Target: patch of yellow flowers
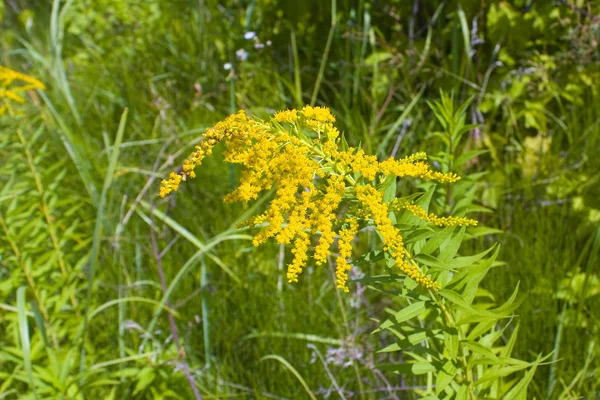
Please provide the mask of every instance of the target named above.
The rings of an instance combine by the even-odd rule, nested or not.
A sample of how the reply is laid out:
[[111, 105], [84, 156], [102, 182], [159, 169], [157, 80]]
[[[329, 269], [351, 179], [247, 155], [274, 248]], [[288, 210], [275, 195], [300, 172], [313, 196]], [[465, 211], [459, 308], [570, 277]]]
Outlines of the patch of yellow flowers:
[[25, 91], [37, 89], [45, 89], [43, 83], [36, 79], [8, 68], [0, 66], [0, 116], [9, 110], [9, 101], [13, 101], [19, 103], [24, 103], [24, 98], [20, 95]]
[[274, 188], [275, 195], [266, 211], [244, 222], [244, 226], [260, 226], [261, 230], [254, 236], [254, 245], [258, 246], [273, 237], [280, 244], [293, 244], [293, 261], [288, 265], [287, 280], [295, 283], [311, 257], [317, 265], [327, 262], [337, 237], [336, 278], [338, 287], [346, 291], [353, 241], [361, 226], [374, 225], [383, 240], [384, 250], [390, 254], [401, 271], [427, 289], [438, 290], [440, 285], [422, 272], [405, 248], [400, 231], [393, 223], [390, 214], [393, 210], [403, 209], [422, 219], [440, 226], [455, 226], [476, 225], [476, 221], [466, 218], [440, 217], [426, 212], [417, 205], [395, 201], [387, 204], [376, 184], [389, 176], [422, 178], [444, 183], [453, 183], [460, 179], [456, 174], [432, 171], [427, 163], [425, 153], [418, 153], [399, 160], [391, 158], [381, 162], [361, 149], [347, 147], [340, 137], [340, 133], [334, 125], [335, 119], [328, 108], [307, 106], [300, 110], [288, 110], [276, 113], [269, 122], [254, 118], [242, 111], [232, 115], [205, 132], [204, 139], [183, 165], [181, 173], [172, 173], [162, 183], [159, 195], [163, 197], [177, 190], [182, 181], [195, 176], [195, 168], [210, 154], [217, 143], [223, 143], [225, 161], [243, 165], [239, 186], [225, 197], [224, 202], [245, 202], [257, 199], [261, 192]]

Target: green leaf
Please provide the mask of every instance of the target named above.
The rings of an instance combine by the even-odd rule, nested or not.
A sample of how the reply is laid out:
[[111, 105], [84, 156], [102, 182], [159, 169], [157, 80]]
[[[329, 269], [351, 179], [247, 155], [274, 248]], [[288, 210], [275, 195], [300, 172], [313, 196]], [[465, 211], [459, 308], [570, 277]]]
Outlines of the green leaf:
[[429, 226], [425, 226], [415, 229], [410, 229], [408, 234], [404, 238], [404, 243], [407, 245], [420, 242], [420, 241], [425, 240], [435, 235], [436, 231]]
[[455, 235], [448, 241], [444, 243], [440, 246], [440, 250], [439, 259], [445, 262], [450, 261], [450, 260], [455, 257], [462, 243], [465, 233], [466, 227], [461, 227], [460, 231]]
[[394, 318], [395, 322], [390, 319], [381, 324], [379, 328], [375, 332], [392, 326], [398, 323], [401, 323], [409, 320], [417, 316], [426, 310], [426, 301], [420, 301], [409, 305], [401, 310], [394, 314]]
[[439, 396], [450, 383], [451, 383], [455, 376], [457, 371], [457, 368], [452, 361], [448, 361], [437, 374], [436, 383], [436, 394]]
[[343, 151], [348, 151], [349, 147], [350, 147], [346, 139], [345, 134], [343, 134], [341, 135], [340, 144], [340, 150]]
[[438, 232], [432, 237], [428, 240], [426, 244], [420, 249], [420, 254], [424, 254], [429, 255], [436, 250], [439, 249], [440, 245], [448, 239], [451, 235], [454, 230], [454, 227], [446, 227], [446, 228]]
[[525, 364], [513, 365], [504, 367], [494, 370], [478, 379], [475, 383], [476, 386], [480, 385], [486, 382], [495, 380], [506, 377], [514, 373], [525, 369], [533, 365], [530, 363], [523, 363]]
[[527, 389], [535, 373], [540, 361], [540, 357], [538, 357], [537, 361], [529, 370], [521, 380], [506, 394], [505, 398], [509, 399], [522, 400], [527, 400]]
[[380, 353], [401, 351], [411, 347], [419, 343], [423, 342], [432, 338], [439, 338], [440, 336], [441, 330], [437, 329], [429, 330], [417, 332], [407, 336], [399, 341], [388, 346], [383, 349], [379, 350]]
[[414, 363], [396, 364], [389, 364], [377, 365], [377, 369], [389, 371], [399, 374], [406, 374], [421, 375], [436, 371], [436, 367], [432, 363], [424, 361], [419, 361]]
[[[460, 6], [457, 12], [459, 19], [463, 38], [464, 50], [466, 59], [470, 61], [471, 57], [471, 42], [470, 31], [469, 27], [465, 13]], [[459, 110], [457, 113], [459, 115], [463, 113]], [[464, 104], [469, 104], [471, 100]]]
[[463, 383], [458, 391], [456, 395], [455, 400], [468, 400], [468, 386], [464, 383]]
[[510, 314], [524, 301], [523, 297], [520, 301], [516, 301], [519, 289], [520, 284], [518, 283], [514, 290], [509, 299], [501, 306], [493, 310], [494, 312], [502, 314]]
[[133, 394], [135, 396], [150, 386], [155, 379], [156, 375], [153, 368], [149, 367], [144, 367], [141, 371], [137, 377], [137, 382]]
[[436, 185], [432, 185], [423, 195], [414, 202], [414, 204], [422, 208], [425, 212], [429, 212], [429, 208], [431, 200], [433, 197], [434, 192], [435, 194]]
[[473, 306], [467, 302], [457, 293], [447, 289], [441, 289], [438, 293], [443, 297], [453, 303], [455, 307], [466, 313], [466, 316], [457, 322], [457, 325], [474, 322], [478, 322], [482, 320], [498, 320], [500, 317], [489, 311], [479, 308]]
[[482, 335], [486, 332], [489, 331], [495, 326], [496, 322], [495, 320], [486, 320], [488, 321], [483, 321], [477, 324], [477, 326], [471, 331], [467, 337], [467, 340], [474, 340]]
[[367, 57], [364, 61], [366, 65], [368, 65], [372, 66], [383, 62], [388, 60], [392, 58], [393, 57], [392, 53], [379, 51], [380, 52], [374, 52]]
[[472, 341], [467, 341], [461, 341], [462, 345], [472, 351], [473, 353], [482, 355], [488, 357], [489, 359], [498, 360], [498, 358], [491, 350], [479, 343]]
[[403, 281], [406, 277], [402, 275], [388, 274], [390, 275], [385, 275], [371, 276], [367, 276], [363, 278], [357, 279], [353, 279], [352, 282], [365, 283], [390, 283]]
[[510, 357], [511, 354], [515, 344], [519, 329], [520, 325], [518, 322], [517, 324], [507, 343], [504, 347], [501, 352], [501, 357]]
[[406, 276], [404, 280], [403, 290], [413, 290], [418, 286], [417, 282], [408, 276]]
[[26, 287], [22, 286], [17, 289], [17, 300], [18, 322], [21, 344], [21, 348], [23, 356], [23, 360], [30, 387], [35, 398], [37, 399], [37, 393], [33, 377], [30, 350], [31, 352], [29, 330], [26, 309]]
[[388, 175], [385, 180], [377, 190], [383, 191], [383, 201], [388, 204], [396, 198], [396, 187], [397, 189], [396, 180], [396, 175]]
[[466, 279], [466, 284], [462, 294], [464, 298], [468, 303], [472, 303], [477, 291], [479, 285], [483, 278], [485, 277], [499, 253], [500, 246], [495, 246], [496, 250], [492, 256], [488, 259], [480, 263], [474, 267], [470, 269], [468, 279]]
[[414, 257], [414, 260], [421, 264], [428, 266], [435, 270], [454, 271], [454, 269], [449, 267], [446, 263], [444, 263], [435, 257], [430, 255], [424, 254], [419, 254]]
[[457, 359], [459, 351], [459, 344], [458, 333], [456, 328], [452, 328], [448, 331], [444, 331], [444, 342], [445, 350], [447, 350], [450, 358], [453, 362]]
[[464, 152], [454, 160], [454, 167], [456, 168], [461, 167], [469, 161], [478, 156], [489, 152], [489, 150], [474, 150], [472, 151]]
[[459, 257], [453, 259], [448, 263], [448, 267], [455, 269], [463, 268], [467, 266], [471, 265], [480, 260], [497, 246], [492, 246], [492, 247], [473, 256]]

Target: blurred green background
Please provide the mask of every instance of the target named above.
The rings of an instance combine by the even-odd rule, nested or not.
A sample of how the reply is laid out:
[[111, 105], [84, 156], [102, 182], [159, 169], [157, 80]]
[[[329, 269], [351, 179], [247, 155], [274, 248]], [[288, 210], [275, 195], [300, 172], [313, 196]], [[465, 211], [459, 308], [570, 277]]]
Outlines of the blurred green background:
[[[520, 330], [515, 357], [532, 360], [539, 353], [552, 353], [556, 363], [539, 368], [529, 395], [539, 399], [591, 399], [600, 397], [600, 280], [599, 276], [600, 206], [600, 1], [594, 0], [446, 0], [332, 1], [96, 0], [1, 0], [0, 64], [41, 79], [48, 89], [31, 93], [19, 119], [0, 118], [0, 330], [0, 398], [134, 398], [195, 398], [185, 375], [193, 378], [203, 398], [308, 398], [300, 382], [281, 362], [261, 358], [272, 353], [287, 360], [318, 398], [336, 398], [335, 385], [342, 386], [348, 398], [357, 398], [360, 378], [367, 398], [415, 399], [416, 379], [377, 370], [387, 356], [375, 352], [385, 346], [385, 337], [370, 334], [390, 304], [383, 294], [352, 283], [350, 295], [337, 294], [329, 267], [309, 268], [298, 284], [287, 284], [284, 273], [290, 250], [271, 244], [255, 249], [247, 239], [228, 232], [243, 213], [252, 212], [254, 205], [224, 205], [220, 199], [234, 187], [238, 172], [215, 156], [206, 160], [196, 179], [164, 201], [156, 197], [160, 180], [178, 167], [205, 129], [239, 108], [265, 118], [276, 111], [308, 104], [330, 106], [349, 142], [383, 158], [443, 150], [435, 132], [441, 130], [426, 102], [438, 99], [442, 90], [451, 94], [458, 105], [473, 95], [468, 120], [478, 126], [469, 133], [461, 151], [481, 150], [461, 173], [482, 172], [481, 184], [473, 188], [483, 212], [477, 217], [496, 231], [471, 241], [473, 252], [499, 240], [503, 265], [494, 270], [483, 286], [500, 300], [509, 297], [517, 283], [526, 299], [518, 311]], [[162, 281], [171, 291], [172, 322], [158, 305], [163, 295]], [[23, 352], [23, 319], [29, 319], [30, 352]], [[28, 288], [27, 298], [18, 300], [20, 287]], [[174, 343], [173, 325], [178, 333], [180, 348]], [[355, 278], [371, 272], [354, 269]]]

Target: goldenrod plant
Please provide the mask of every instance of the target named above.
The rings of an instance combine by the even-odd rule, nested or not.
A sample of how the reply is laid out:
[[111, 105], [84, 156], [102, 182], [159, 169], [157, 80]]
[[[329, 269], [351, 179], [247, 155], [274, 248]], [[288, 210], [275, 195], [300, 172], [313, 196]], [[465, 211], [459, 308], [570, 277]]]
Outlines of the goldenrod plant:
[[[292, 244], [293, 261], [288, 265], [287, 280], [294, 283], [308, 264], [322, 265], [334, 259], [337, 288], [349, 292], [348, 273], [354, 263], [371, 265], [383, 262], [389, 269], [389, 274], [367, 277], [363, 281], [375, 286], [385, 283], [397, 283], [402, 290], [396, 292], [403, 307], [379, 325], [378, 332], [389, 332], [397, 339], [381, 352], [402, 352], [403, 362], [380, 367], [395, 372], [427, 376], [425, 389], [418, 391], [428, 399], [526, 398], [527, 387], [542, 357], [531, 363], [510, 357], [518, 331], [509, 324], [518, 305], [517, 290], [503, 305], [495, 305], [491, 294], [479, 289], [479, 283], [496, 262], [498, 245], [471, 256], [459, 256], [459, 250], [469, 228], [477, 226], [477, 221], [465, 216], [469, 209], [464, 208], [456, 215], [440, 216], [432, 212], [436, 183], [450, 185], [460, 180], [459, 176], [449, 170], [459, 138], [472, 127], [464, 123], [467, 104], [454, 111], [450, 97], [442, 94], [442, 101], [432, 105], [445, 130], [440, 135], [449, 146], [445, 156], [440, 156], [442, 171], [435, 171], [426, 162], [426, 153], [417, 153], [401, 159], [388, 158], [382, 161], [358, 148], [350, 147], [334, 124], [335, 119], [328, 108], [307, 106], [301, 109], [278, 112], [267, 122], [240, 111], [207, 130], [195, 152], [184, 161], [181, 169], [162, 181], [159, 196], [164, 197], [179, 189], [182, 182], [196, 176], [196, 169], [218, 144], [222, 142], [225, 161], [242, 165], [240, 184], [224, 198], [224, 202], [248, 202], [257, 199], [262, 192], [273, 191], [274, 195], [265, 211], [242, 222], [240, 226], [257, 228], [253, 243], [257, 246], [272, 238], [282, 245]], [[397, 185], [409, 178], [429, 183], [428, 190], [400, 198], [396, 197]], [[358, 240], [370, 231], [376, 232], [381, 244], [371, 251], [357, 254]], [[504, 379], [521, 370], [528, 370], [522, 379]], [[487, 295], [492, 298], [480, 303], [475, 300]], [[452, 197], [447, 188], [447, 199]]]
[[[72, 179], [64, 168], [66, 161], [51, 156], [52, 144], [39, 117], [26, 111], [27, 91], [33, 96], [36, 89], [43, 90], [45, 85], [31, 76], [0, 66], [0, 119], [5, 129], [0, 138], [0, 235], [2, 250], [0, 297], [4, 302], [16, 298], [15, 308], [4, 308], [1, 312], [6, 314], [4, 329], [8, 340], [0, 354], [0, 362], [15, 362], [13, 371], [0, 375], [0, 393], [21, 398], [57, 398], [61, 396], [80, 399], [78, 383], [83, 375], [78, 375], [78, 353], [75, 347], [65, 346], [65, 342], [72, 340], [82, 320], [82, 304], [77, 294], [85, 284], [79, 273], [87, 260], [85, 246], [89, 241], [82, 232], [83, 217], [88, 209], [80, 197], [69, 189]], [[31, 389], [27, 394], [19, 387], [23, 382]], [[76, 196], [65, 202], [66, 196]]]
[[[417, 216], [444, 226], [476, 225], [476, 221], [465, 218], [439, 217], [425, 213], [423, 209], [407, 201], [395, 202], [385, 201], [382, 185], [389, 185], [391, 177], [407, 178], [412, 177], [432, 180], [443, 183], [456, 181], [460, 178], [454, 174], [434, 171], [424, 162], [426, 154], [418, 153], [400, 160], [389, 159], [380, 163], [375, 156], [366, 155], [363, 150], [349, 147], [333, 124], [335, 120], [328, 108], [306, 106], [301, 111], [289, 110], [278, 113], [268, 122], [251, 117], [242, 111], [231, 116], [205, 133], [205, 139], [183, 164], [181, 173], [171, 173], [168, 180], [162, 182], [160, 193], [163, 197], [177, 189], [182, 180], [195, 177], [194, 170], [219, 142], [225, 143], [225, 161], [242, 164], [243, 168], [239, 186], [225, 198], [226, 202], [255, 200], [262, 191], [275, 188], [275, 197], [265, 212], [246, 221], [242, 225], [259, 226], [263, 229], [253, 238], [256, 246], [273, 237], [281, 244], [293, 244], [294, 260], [288, 267], [287, 279], [295, 283], [311, 257], [317, 265], [325, 263], [336, 237], [340, 237], [336, 261], [337, 286], [346, 291], [351, 250], [349, 244], [360, 230], [372, 225], [381, 236], [384, 248], [394, 260], [398, 269], [424, 288], [437, 290], [441, 287], [419, 267], [405, 247], [403, 238], [390, 215], [392, 208], [405, 209]], [[310, 250], [312, 239], [317, 236], [313, 255]]]

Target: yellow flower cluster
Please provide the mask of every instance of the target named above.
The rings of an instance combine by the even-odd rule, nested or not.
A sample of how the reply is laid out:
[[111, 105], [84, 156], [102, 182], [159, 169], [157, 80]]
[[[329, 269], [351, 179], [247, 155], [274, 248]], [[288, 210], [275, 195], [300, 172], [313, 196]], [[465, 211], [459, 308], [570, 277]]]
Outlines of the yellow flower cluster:
[[[201, 142], [183, 164], [181, 173], [171, 173], [168, 179], [163, 180], [159, 194], [163, 197], [177, 190], [182, 181], [195, 177], [194, 170], [219, 142], [223, 144], [223, 154], [227, 162], [242, 164], [239, 185], [225, 197], [225, 202], [245, 202], [257, 199], [261, 192], [274, 188], [275, 194], [268, 207], [263, 213], [247, 220], [241, 225], [262, 227], [254, 238], [254, 245], [260, 245], [273, 237], [279, 244], [292, 244], [293, 259], [288, 266], [287, 280], [295, 283], [311, 258], [317, 265], [327, 262], [337, 239], [336, 274], [336, 285], [346, 291], [353, 240], [360, 227], [373, 223], [382, 237], [384, 248], [394, 259], [400, 270], [425, 288], [439, 290], [439, 284], [426, 275], [411, 260], [406, 250], [399, 230], [394, 226], [390, 217], [392, 205], [383, 201], [383, 194], [373, 186], [390, 175], [401, 177], [414, 177], [442, 182], [455, 182], [459, 176], [432, 171], [425, 162], [426, 154], [418, 153], [400, 160], [389, 159], [381, 162], [361, 149], [340, 147], [339, 131], [334, 125], [335, 119], [328, 108], [307, 106], [300, 110], [287, 110], [276, 113], [269, 122], [254, 118], [241, 111], [229, 117], [206, 131]], [[465, 219], [440, 218], [420, 213], [420, 217], [437, 224], [473, 224]], [[417, 209], [409, 208], [411, 212], [418, 213]]]
[[[11, 100], [22, 104], [26, 100], [19, 94], [28, 90], [39, 89], [45, 89], [43, 83], [36, 79], [8, 68], [0, 66], [0, 115], [4, 114], [8, 109], [8, 104], [7, 100]], [[14, 85], [15, 82], [19, 82], [19, 85]]]
[[446, 217], [440, 217], [432, 213], [428, 213], [419, 206], [417, 205], [406, 202], [394, 202], [393, 208], [397, 210], [403, 209], [407, 210], [412, 214], [422, 220], [432, 223], [437, 226], [446, 226], [444, 227], [453, 226], [477, 226], [477, 222], [476, 220], [463, 217], [454, 217], [450, 216]]
[[323, 133], [329, 138], [334, 139], [339, 136], [339, 131], [334, 127], [335, 118], [329, 109], [325, 107], [314, 107], [307, 105], [301, 110], [287, 110], [276, 113], [273, 118], [273, 122], [286, 123], [298, 123], [320, 134]]
[[319, 242], [315, 249], [314, 259], [318, 265], [326, 262], [329, 254], [329, 250], [335, 239], [334, 222], [337, 216], [333, 213], [338, 209], [345, 191], [345, 184], [343, 178], [338, 175], [332, 175], [329, 179], [324, 196], [314, 205], [315, 211], [311, 216], [311, 224], [320, 234]]

